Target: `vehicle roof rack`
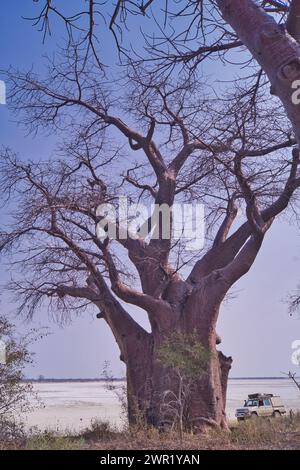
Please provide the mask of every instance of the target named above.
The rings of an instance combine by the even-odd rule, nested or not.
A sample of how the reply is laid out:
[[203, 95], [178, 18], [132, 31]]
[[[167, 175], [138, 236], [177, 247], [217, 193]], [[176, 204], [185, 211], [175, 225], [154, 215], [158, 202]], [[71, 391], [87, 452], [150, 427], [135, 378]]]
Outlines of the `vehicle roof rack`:
[[250, 399], [257, 399], [266, 397], [270, 398], [273, 397], [273, 394], [260, 393], [257, 393], [253, 394], [249, 394], [248, 397]]

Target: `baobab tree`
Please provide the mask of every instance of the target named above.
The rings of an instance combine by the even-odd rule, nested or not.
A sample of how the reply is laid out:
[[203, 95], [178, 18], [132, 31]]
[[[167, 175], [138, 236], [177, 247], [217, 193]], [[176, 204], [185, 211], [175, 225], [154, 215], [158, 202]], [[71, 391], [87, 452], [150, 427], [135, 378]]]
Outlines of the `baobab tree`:
[[[160, 425], [159, 404], [164, 391], [172, 388], [173, 374], [158, 359], [161, 346], [170, 333], [195, 334], [208, 353], [207, 372], [195, 380], [187, 409], [189, 426], [199, 428], [206, 424], [227, 427], [225, 410], [227, 381], [232, 360], [218, 349], [221, 340], [216, 331], [220, 305], [232, 286], [249, 271], [275, 218], [295, 202], [295, 193], [300, 184], [297, 120], [299, 110], [291, 101], [292, 83], [297, 76], [295, 15], [292, 7], [286, 26], [277, 25], [274, 18], [287, 13], [287, 7], [278, 2], [262, 2], [264, 8], [259, 8], [251, 1], [181, 2], [187, 8], [194, 7], [199, 41], [203, 38], [203, 45], [194, 51], [182, 52], [179, 46], [186, 48], [181, 35], [155, 37], [148, 58], [136, 56], [128, 61], [126, 75], [110, 79], [90, 41], [95, 35], [95, 22], [84, 42], [72, 41], [72, 23], [66, 22], [70, 41], [59, 62], [49, 62], [48, 74], [44, 80], [34, 74], [10, 70], [7, 75], [10, 86], [10, 104], [22, 123], [35, 133], [41, 127], [63, 134], [59, 158], [37, 162], [23, 162], [9, 148], [2, 151], [1, 188], [7, 198], [14, 201], [11, 225], [1, 232], [1, 251], [13, 255], [14, 265], [22, 267], [10, 287], [21, 301], [20, 310], [32, 315], [42, 301], [48, 301], [53, 310], [68, 313], [73, 309], [98, 308], [98, 316], [107, 322], [119, 347], [122, 361], [126, 364], [129, 418], [133, 423], [136, 410], [143, 413], [148, 423]], [[104, 203], [116, 205], [119, 194], [161, 206], [172, 207], [175, 202], [202, 202], [206, 210], [207, 240], [204, 249], [191, 253], [185, 251], [185, 241], [164, 237], [159, 226], [158, 237], [153, 237], [150, 228], [146, 236], [106, 238], [97, 237], [96, 226], [102, 221], [97, 208]], [[256, 67], [247, 51], [243, 56], [245, 73], [225, 87], [214, 89], [208, 78], [202, 76], [205, 60], [218, 59], [230, 63], [229, 52], [245, 45], [261, 67]], [[148, 332], [130, 316], [130, 305], [137, 306], [148, 315], [150, 327]], [[164, 16], [180, 20], [180, 13], [165, 12]], [[187, 40], [195, 24], [194, 20], [185, 32]], [[269, 54], [272, 40], [274, 44], [278, 54]], [[147, 51], [150, 45], [148, 36], [144, 36]], [[273, 96], [269, 96], [269, 79], [272, 85]], [[278, 107], [277, 95], [285, 106]], [[277, 60], [282, 51], [285, 61]], [[112, 25], [118, 20], [117, 9]], [[155, 0], [146, 4], [154, 8]], [[224, 23], [224, 18], [236, 32]], [[177, 51], [173, 55], [170, 45]]]

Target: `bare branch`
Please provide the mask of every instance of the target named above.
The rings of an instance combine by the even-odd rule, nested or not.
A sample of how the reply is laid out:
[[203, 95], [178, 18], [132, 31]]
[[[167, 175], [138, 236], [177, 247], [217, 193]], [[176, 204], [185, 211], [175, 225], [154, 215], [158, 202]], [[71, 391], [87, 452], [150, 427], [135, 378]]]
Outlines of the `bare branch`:
[[[111, 282], [112, 290], [118, 297], [126, 302], [133, 304], [142, 308], [154, 316], [165, 316], [168, 314], [170, 315], [172, 311], [170, 305], [166, 302], [162, 300], [154, 298], [154, 297], [137, 291], [125, 285], [121, 280], [119, 274], [112, 257], [107, 247], [106, 247], [104, 251], [104, 255], [108, 268]], [[169, 319], [165, 318], [165, 322]]]
[[230, 229], [236, 217], [238, 210], [238, 209], [235, 203], [235, 195], [234, 195], [229, 199], [227, 207], [226, 214], [226, 215], [218, 231], [214, 240], [213, 247], [219, 246], [220, 244], [224, 243], [226, 239]]

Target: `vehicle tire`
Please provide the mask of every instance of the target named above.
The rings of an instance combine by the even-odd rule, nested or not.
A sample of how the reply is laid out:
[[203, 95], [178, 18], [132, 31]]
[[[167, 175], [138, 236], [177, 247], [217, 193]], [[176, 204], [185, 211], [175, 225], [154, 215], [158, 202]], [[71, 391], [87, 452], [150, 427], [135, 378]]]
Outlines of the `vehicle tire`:
[[251, 413], [251, 419], [257, 419], [258, 417], [257, 413]]
[[281, 415], [280, 411], [276, 410], [275, 412], [274, 410], [273, 417], [277, 418], [281, 417]]

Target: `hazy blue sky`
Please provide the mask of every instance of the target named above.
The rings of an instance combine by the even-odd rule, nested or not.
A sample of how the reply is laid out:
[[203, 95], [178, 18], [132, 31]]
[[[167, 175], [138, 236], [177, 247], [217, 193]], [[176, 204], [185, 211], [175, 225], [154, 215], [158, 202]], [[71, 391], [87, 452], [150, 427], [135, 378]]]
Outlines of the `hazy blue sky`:
[[[251, 272], [234, 287], [235, 296], [222, 307], [218, 329], [222, 339], [222, 349], [224, 353], [233, 356], [232, 376], [278, 376], [281, 372], [296, 369], [291, 363], [291, 343], [300, 338], [300, 319], [289, 317], [286, 299], [289, 293], [295, 290], [299, 279], [300, 251], [299, 230], [289, 224], [288, 216], [276, 222], [265, 240], [264, 245]], [[27, 369], [27, 376], [35, 376], [42, 374], [48, 377], [95, 377], [100, 375], [103, 361], [111, 361], [113, 371], [117, 376], [123, 373], [117, 348], [110, 332], [103, 321], [97, 320], [87, 313], [79, 318], [75, 318], [70, 325], [62, 328], [50, 321], [44, 311], [40, 311], [31, 326], [48, 326], [51, 332], [49, 336], [35, 345], [36, 365]], [[12, 2], [2, 2], [0, 24], [1, 37], [0, 48], [0, 69], [10, 65], [29, 68], [34, 65], [37, 71], [42, 63], [41, 54], [51, 51], [59, 39], [59, 34], [52, 40], [43, 45], [41, 35], [26, 21], [22, 20], [20, 16], [31, 16], [34, 11], [33, 0], [16, 0]], [[18, 151], [25, 157], [35, 158], [39, 156], [48, 157], [55, 141], [55, 136], [46, 138], [41, 135], [34, 139], [24, 136], [24, 131], [12, 121], [12, 117], [5, 106], [0, 106], [0, 116], [1, 144], [10, 146]], [[14, 307], [3, 294], [0, 306], [2, 313], [9, 314], [13, 318]], [[9, 267], [1, 266], [1, 284], [9, 275]], [[29, 329], [22, 319], [15, 319], [22, 331]], [[112, 52], [108, 43], [105, 47], [105, 56], [109, 57]], [[144, 318], [144, 312], [136, 310], [134, 314], [137, 318]]]

